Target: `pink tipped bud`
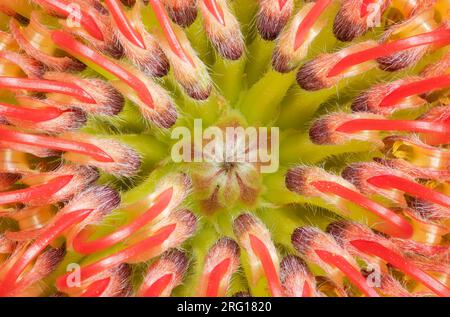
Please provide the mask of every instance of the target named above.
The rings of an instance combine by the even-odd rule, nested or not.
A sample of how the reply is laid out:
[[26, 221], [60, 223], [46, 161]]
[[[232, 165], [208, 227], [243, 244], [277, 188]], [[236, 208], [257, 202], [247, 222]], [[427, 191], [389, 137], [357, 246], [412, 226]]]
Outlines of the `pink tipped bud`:
[[178, 26], [172, 24], [165, 10], [160, 1], [154, 0], [150, 0], [150, 4], [154, 12], [163, 31], [159, 38], [161, 47], [168, 58], [173, 69], [175, 78], [189, 96], [197, 100], [204, 100], [208, 98], [212, 90], [211, 80], [209, 74], [205, 65], [196, 54], [183, 30]]
[[175, 287], [179, 286], [182, 282], [188, 268], [189, 262], [188, 257], [182, 252], [177, 250], [173, 250], [165, 253], [156, 261], [150, 266], [144, 278], [144, 281], [139, 290], [136, 296], [147, 297], [169, 297]]
[[343, 277], [347, 276], [351, 282], [357, 286], [364, 295], [371, 297], [378, 297], [377, 292], [371, 287], [367, 283], [366, 279], [362, 276], [358, 264], [348, 252], [337, 244], [335, 240], [329, 235], [313, 227], [300, 227], [295, 230], [292, 235], [292, 242], [295, 248], [307, 261], [318, 265], [325, 270], [332, 280], [339, 286], [343, 284]]
[[86, 280], [77, 287], [72, 288], [65, 290], [69, 296], [74, 297], [125, 297], [130, 295], [132, 290], [131, 278], [132, 270], [130, 266], [126, 264], [121, 264], [106, 270], [93, 277]]
[[420, 107], [426, 103], [426, 100], [417, 95], [411, 95], [397, 101], [393, 104], [385, 105], [383, 102], [387, 96], [403, 85], [419, 80], [421, 78], [415, 77], [408, 78], [402, 79], [393, 82], [375, 85], [368, 90], [358, 95], [352, 104], [352, 110], [356, 112], [369, 112], [384, 115], [390, 115], [399, 110], [414, 108]]
[[76, 98], [79, 102], [95, 104], [96, 103], [95, 99], [91, 96], [81, 87], [73, 83], [69, 82], [65, 82], [50, 80], [15, 77], [10, 77], [2, 76], [0, 79], [0, 88], [7, 89], [13, 91], [38, 92], [41, 93], [51, 93], [63, 95], [69, 98]]
[[398, 177], [409, 177], [399, 171], [398, 171], [377, 163], [371, 162], [363, 162], [359, 163], [353, 163], [345, 168], [342, 173], [343, 178], [355, 185], [361, 192], [367, 195], [379, 195], [390, 199], [405, 207], [406, 206], [406, 202], [402, 193], [378, 187], [372, 184], [369, 180], [374, 177], [381, 175], [392, 175]]
[[189, 196], [191, 189], [191, 180], [189, 176], [183, 173], [176, 173], [174, 174], [166, 174], [160, 181], [155, 189], [154, 193], [146, 197], [145, 200], [153, 200], [161, 195], [169, 189], [171, 189], [171, 198], [169, 203], [167, 207], [168, 210], [174, 210], [180, 207], [184, 200]]
[[[383, 35], [381, 41], [383, 43], [388, 43], [393, 38], [397, 38], [401, 36], [402, 32], [406, 32], [407, 36], [414, 36], [425, 32], [429, 32], [438, 28], [438, 26], [433, 18], [434, 10], [426, 10], [404, 22], [390, 27]], [[426, 53], [433, 50], [433, 44], [427, 44], [404, 49], [385, 56], [380, 57], [376, 60], [380, 64], [380, 68], [387, 71], [396, 71], [417, 64]], [[443, 26], [441, 30], [448, 29], [448, 27]]]
[[376, 47], [377, 43], [373, 41], [367, 41], [350, 46], [335, 53], [320, 54], [314, 59], [301, 66], [297, 75], [297, 81], [301, 88], [310, 91], [320, 90], [331, 87], [338, 83], [341, 79], [355, 76], [377, 66], [374, 62], [369, 60], [361, 63], [353, 64], [348, 68], [335, 74], [330, 72], [336, 67], [337, 64], [347, 56], [351, 56], [357, 53]]
[[[51, 43], [41, 42], [43, 43], [37, 42], [32, 38], [38, 35], [42, 36], [44, 38], [48, 39], [50, 35], [50, 29], [45, 26], [41, 21], [43, 19], [42, 14], [38, 13], [38, 11], [32, 11], [30, 19], [30, 24], [26, 27], [21, 27], [16, 21], [12, 20], [10, 22], [10, 31], [20, 48], [24, 50], [26, 54], [43, 64], [49, 69], [57, 71], [79, 71], [84, 69], [85, 65], [79, 61], [69, 56], [56, 56], [56, 48], [52, 47]], [[41, 73], [44, 70], [41, 64]]]
[[115, 82], [113, 85], [138, 107], [143, 117], [150, 122], [154, 123], [158, 127], [168, 129], [176, 123], [178, 117], [178, 113], [174, 103], [167, 91], [145, 76], [141, 73], [136, 73], [137, 77], [152, 93], [152, 106], [142, 100], [137, 92], [122, 82]]
[[[62, 248], [55, 249], [50, 247], [39, 255], [36, 259], [34, 263], [26, 274], [23, 275], [20, 280], [18, 280], [13, 284], [0, 277], [0, 296], [5, 297], [34, 297], [42, 295], [42, 289], [38, 284], [46, 277], [56, 269], [63, 259], [65, 255], [65, 250]], [[11, 257], [8, 261], [10, 262]]]
[[173, 22], [183, 27], [187, 27], [191, 25], [195, 21], [197, 17], [197, 0], [162, 0], [168, 13]]
[[416, 198], [409, 198], [408, 203], [409, 207], [413, 209], [416, 215], [424, 219], [435, 222], [439, 222], [441, 221], [445, 222], [450, 216], [450, 208], [445, 207], [438, 204], [433, 203], [424, 199]]
[[229, 238], [222, 238], [211, 247], [206, 256], [201, 278], [198, 295], [202, 297], [222, 297], [226, 296], [228, 288], [230, 284], [232, 276], [238, 268], [239, 264], [239, 247], [235, 241]]
[[281, 268], [280, 275], [285, 295], [289, 297], [313, 297], [317, 296], [316, 283], [314, 276], [310, 273], [305, 262], [300, 258], [296, 256], [291, 255], [284, 258], [281, 263]]
[[386, 131], [394, 131], [414, 133], [422, 133], [428, 135], [435, 135], [439, 138], [446, 138], [450, 131], [450, 126], [445, 122], [432, 122], [424, 120], [391, 120], [387, 119], [382, 116], [369, 113], [356, 113], [348, 114], [340, 112], [322, 117], [315, 121], [310, 129], [310, 137], [313, 142], [319, 144], [340, 144], [345, 143], [351, 140], [372, 141], [377, 145], [381, 145], [381, 141], [379, 133]]
[[265, 226], [260, 220], [249, 214], [242, 214], [234, 220], [233, 227], [234, 233], [238, 240], [240, 245], [247, 255], [251, 266], [251, 274], [250, 281], [254, 286], [263, 277], [265, 277], [269, 286], [269, 290], [272, 296], [282, 296], [283, 294], [279, 276], [279, 260], [277, 251], [272, 241], [269, 230]]
[[146, 261], [163, 253], [172, 248], [177, 248], [194, 234], [197, 228], [197, 218], [191, 211], [184, 209], [183, 210], [175, 211], [169, 214], [167, 217], [136, 234], [127, 239], [126, 244], [131, 246], [123, 251], [129, 254], [128, 263], [137, 263]]
[[0, 115], [4, 116], [8, 123], [15, 126], [20, 127], [26, 130], [45, 133], [57, 134], [80, 128], [86, 123], [87, 117], [84, 112], [76, 108], [64, 110], [54, 107], [45, 100], [26, 96], [17, 96], [16, 99], [21, 106], [12, 105], [10, 104], [0, 103]]
[[258, 13], [257, 22], [257, 28], [262, 38], [269, 41], [275, 40], [281, 31], [288, 21], [292, 13], [294, 6], [294, 0], [279, 0], [275, 1], [271, 0], [259, 0], [260, 8]]
[[[327, 264], [322, 262], [322, 261], [315, 252], [315, 250], [323, 249], [333, 253], [341, 253], [349, 258], [350, 262], [356, 263], [354, 261], [346, 251], [339, 246], [333, 238], [317, 228], [311, 227], [300, 227], [295, 229], [292, 235], [291, 239], [294, 246], [297, 251], [308, 261], [315, 263], [322, 263], [324, 268], [329, 268]], [[330, 268], [329, 272], [333, 271]]]
[[203, 16], [206, 33], [216, 50], [225, 58], [231, 60], [236, 60], [240, 58], [244, 52], [245, 46], [242, 33], [241, 33], [239, 24], [236, 18], [232, 13], [228, 5], [227, 1], [221, 0], [201, 0], [200, 7]]
[[126, 56], [141, 70], [147, 75], [160, 77], [164, 76], [168, 73], [170, 66], [166, 57], [153, 36], [147, 32], [144, 25], [141, 21], [142, 19], [141, 15], [142, 3], [138, 2], [130, 12], [125, 12], [118, 0], [109, 0], [105, 2], [112, 17], [112, 23], [115, 27], [117, 31], [117, 37], [123, 48]]
[[111, 187], [96, 185], [90, 187], [83, 191], [78, 193], [59, 213], [64, 214], [77, 210], [83, 209], [92, 210], [89, 215], [85, 220], [85, 223], [91, 223], [100, 221], [106, 215], [119, 206], [121, 198], [118, 192]]
[[356, 256], [363, 258], [367, 262], [374, 262], [372, 257], [362, 254], [350, 244], [350, 241], [358, 239], [364, 239], [370, 241], [374, 241], [385, 244], [390, 247], [392, 247], [391, 242], [385, 238], [380, 234], [375, 233], [367, 226], [353, 221], [343, 220], [330, 223], [327, 227], [326, 231], [337, 241], [339, 245], [349, 252], [351, 255]]
[[329, 0], [320, 0], [313, 3], [307, 3], [302, 8], [294, 17], [287, 27], [280, 34], [279, 39], [272, 58], [272, 64], [275, 70], [282, 73], [286, 73], [291, 71], [299, 65], [308, 52], [308, 48], [312, 42], [321, 31], [327, 22], [323, 19], [320, 18], [322, 14], [332, 2]]
[[72, 74], [52, 72], [47, 72], [44, 76], [45, 79], [66, 83], [72, 83], [82, 88], [89, 96], [95, 100], [95, 103], [81, 103], [71, 98], [68, 100], [66, 96], [62, 96], [58, 94], [51, 94], [47, 95], [48, 100], [56, 105], [63, 107], [74, 107], [79, 108], [88, 113], [104, 115], [116, 115], [122, 110], [125, 101], [123, 96], [112, 86], [108, 82], [98, 79], [84, 79]]
[[133, 149], [127, 145], [110, 138], [101, 138], [86, 134], [76, 133], [67, 133], [62, 138], [63, 142], [67, 142], [70, 144], [79, 140], [83, 140], [83, 143], [101, 151], [107, 154], [110, 158], [109, 160], [99, 160], [85, 152], [81, 151], [74, 151], [68, 148], [63, 155], [64, 159], [81, 165], [85, 165], [97, 167], [106, 172], [115, 175], [129, 177], [133, 176], [138, 172], [141, 165], [141, 159], [138, 153]]
[[126, 297], [130, 295], [132, 291], [132, 269], [129, 265], [125, 264], [121, 264], [116, 267], [109, 270], [103, 274], [105, 277], [104, 279], [100, 279], [100, 275], [95, 282], [93, 282], [86, 287], [85, 291], [78, 296], [85, 297]]
[[[123, 54], [123, 48], [117, 40], [110, 16], [101, 3], [97, 1], [90, 3], [88, 1], [80, 0], [72, 0], [80, 6], [80, 22], [81, 26], [74, 26], [66, 20], [60, 20], [60, 24], [62, 25], [64, 30], [69, 32], [82, 39], [87, 43], [96, 49], [114, 58], [120, 58]], [[95, 21], [94, 23], [89, 23], [90, 20]]]
[[[0, 65], [2, 65], [2, 70], [0, 73], [3, 76], [17, 76], [17, 73], [14, 71], [24, 72], [29, 78], [37, 78], [41, 77], [44, 71], [44, 67], [41, 63], [25, 54], [17, 53], [12, 51], [6, 50], [0, 51]], [[15, 70], [11, 70], [9, 66], [16, 66], [12, 68]]]
[[347, 182], [338, 176], [329, 173], [319, 167], [299, 166], [298, 167], [290, 168], [286, 174], [285, 180], [285, 184], [287, 188], [291, 191], [301, 195], [316, 197], [324, 196], [324, 193], [314, 186], [314, 182], [326, 180], [340, 184], [349, 188], [354, 188], [351, 184]]
[[316, 144], [344, 144], [352, 140], [367, 141], [377, 141], [379, 138], [377, 132], [368, 130], [369, 131], [361, 131], [357, 133], [350, 133], [342, 132], [338, 129], [345, 124], [352, 121], [362, 119], [383, 119], [384, 117], [378, 115], [367, 113], [359, 113], [351, 114], [340, 112], [323, 116], [313, 122], [312, 126], [310, 127], [309, 134], [312, 142]]
[[57, 214], [56, 219], [70, 213], [79, 210], [90, 210], [89, 215], [75, 225], [72, 226], [65, 234], [67, 241], [67, 248], [72, 249], [73, 241], [77, 234], [87, 226], [93, 224], [100, 222], [104, 217], [112, 212], [120, 203], [120, 197], [117, 191], [107, 186], [92, 186], [80, 192]]
[[[346, 221], [339, 221], [330, 224], [327, 228], [327, 231], [346, 249], [354, 256], [364, 259], [368, 264], [375, 263], [379, 266], [379, 260], [370, 254], [362, 252], [352, 244], [352, 241], [367, 241], [372, 242], [399, 253], [416, 251], [422, 252], [426, 247], [426, 246], [410, 239], [388, 239], [371, 231], [368, 227], [354, 222]], [[404, 286], [400, 283], [388, 273], [388, 268], [384, 265], [380, 268], [382, 272], [378, 272], [380, 280], [377, 287], [380, 293], [387, 296], [411, 296]], [[433, 248], [429, 246], [429, 248], [438, 251], [438, 248]], [[441, 253], [446, 250], [440, 250]]]
[[73, 175], [65, 175], [61, 176], [57, 176], [53, 177], [49, 180], [45, 180], [45, 182], [23, 189], [18, 189], [0, 193], [0, 205], [12, 204], [17, 203], [31, 204], [45, 202], [58, 192], [66, 186], [74, 177]]
[[62, 165], [61, 167], [53, 171], [24, 176], [21, 180], [21, 182], [27, 185], [32, 186], [49, 181], [56, 177], [67, 175], [73, 175], [73, 176], [69, 183], [56, 193], [49, 197], [41, 197], [42, 200], [37, 200], [32, 203], [34, 204], [53, 203], [66, 201], [79, 192], [82, 191], [97, 180], [99, 176], [98, 172], [92, 168], [88, 167], [72, 165]]
[[385, 0], [344, 0], [340, 9], [335, 18], [333, 26], [333, 32], [338, 40], [348, 42], [346, 41], [351, 41], [365, 33], [371, 26], [376, 28], [376, 19], [382, 16], [390, 1]]

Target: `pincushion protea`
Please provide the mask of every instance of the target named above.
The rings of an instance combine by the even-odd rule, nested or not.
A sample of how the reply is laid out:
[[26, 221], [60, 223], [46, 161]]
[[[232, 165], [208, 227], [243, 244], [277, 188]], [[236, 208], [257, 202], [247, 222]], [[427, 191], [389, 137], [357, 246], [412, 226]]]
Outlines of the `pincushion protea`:
[[[0, 5], [0, 296], [284, 296], [450, 296], [449, 230], [450, 208], [449, 165], [450, 121], [449, 98], [450, 76], [450, 8], [447, 0], [313, 0], [150, 0], [146, 1], [92, 0], [4, 0]], [[279, 162], [277, 171], [263, 172], [268, 161], [247, 159], [263, 144], [270, 145], [269, 156]], [[204, 144], [229, 128], [242, 129], [248, 135]], [[192, 133], [194, 137], [180, 146], [173, 137]], [[182, 161], [174, 159], [174, 149], [187, 149]], [[242, 160], [234, 158], [240, 150], [249, 155]], [[252, 130], [258, 142], [248, 144]], [[207, 140], [196, 137], [208, 133]], [[273, 128], [264, 134], [262, 127]]]

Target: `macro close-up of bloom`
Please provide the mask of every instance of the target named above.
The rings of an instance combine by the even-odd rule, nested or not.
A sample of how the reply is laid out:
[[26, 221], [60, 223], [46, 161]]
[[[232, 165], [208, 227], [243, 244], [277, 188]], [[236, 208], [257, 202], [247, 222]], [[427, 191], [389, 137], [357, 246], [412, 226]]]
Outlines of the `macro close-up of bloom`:
[[450, 297], [450, 0], [0, 0], [0, 297]]

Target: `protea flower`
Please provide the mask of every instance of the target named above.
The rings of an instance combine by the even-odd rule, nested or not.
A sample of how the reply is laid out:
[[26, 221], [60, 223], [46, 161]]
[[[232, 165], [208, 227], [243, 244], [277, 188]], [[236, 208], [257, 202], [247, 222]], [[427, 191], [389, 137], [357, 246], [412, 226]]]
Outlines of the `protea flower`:
[[93, 0], [4, 0], [0, 6], [0, 296], [299, 296], [450, 296], [449, 234], [450, 230], [450, 50], [449, 4], [447, 0], [400, 0], [396, 1], [336, 0], [297, 1], [291, 0], [153, 0], [143, 1]]

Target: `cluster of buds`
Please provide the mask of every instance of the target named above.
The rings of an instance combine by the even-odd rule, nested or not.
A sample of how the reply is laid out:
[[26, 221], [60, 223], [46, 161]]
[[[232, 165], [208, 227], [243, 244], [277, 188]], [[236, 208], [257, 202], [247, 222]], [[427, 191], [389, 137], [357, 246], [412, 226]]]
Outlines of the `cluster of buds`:
[[[365, 295], [374, 296], [374, 290], [365, 288], [360, 275], [361, 270], [355, 259], [364, 260], [367, 265], [381, 265], [381, 272], [375, 294], [391, 296], [413, 296], [430, 293], [440, 296], [448, 296], [448, 249], [444, 237], [449, 233], [448, 220], [450, 204], [447, 187], [449, 166], [447, 147], [450, 133], [448, 102], [449, 75], [449, 56], [447, 52], [438, 62], [425, 67], [418, 75], [376, 85], [357, 96], [351, 104], [352, 113], [336, 112], [317, 118], [309, 128], [310, 141], [324, 147], [368, 143], [385, 155], [374, 162], [352, 163], [343, 169], [342, 176], [332, 174], [319, 167], [301, 165], [289, 169], [285, 177], [286, 188], [304, 198], [308, 202], [326, 208], [354, 221], [341, 221], [328, 225], [328, 234], [317, 228], [303, 227], [295, 230], [292, 239], [294, 246], [308, 263], [320, 266], [335, 285], [334, 294], [343, 294], [342, 273]], [[450, 37], [446, 23], [438, 23], [432, 16], [436, 13], [424, 2], [422, 7], [404, 14], [406, 21], [388, 28], [380, 43], [366, 42], [348, 47], [336, 53], [322, 55], [302, 66], [297, 77], [300, 86], [307, 90], [318, 90], [335, 86], [342, 79], [366, 72], [376, 66], [375, 59], [383, 71], [394, 71], [415, 65], [427, 52], [449, 43]], [[363, 17], [355, 14], [367, 6], [368, 1], [345, 1], [334, 23], [334, 31], [340, 40], [351, 40], [367, 31], [363, 23], [356, 23]], [[404, 283], [416, 283], [412, 293], [392, 276], [392, 268], [404, 273]], [[421, 109], [422, 114], [404, 119], [395, 119], [402, 110], [413, 112]], [[388, 11], [389, 3], [381, 1], [381, 8]], [[343, 30], [344, 25], [352, 30]]]
[[[116, 207], [120, 201], [118, 193], [114, 190], [105, 186], [92, 186], [78, 194], [52, 217], [45, 217], [45, 207], [35, 208], [31, 213], [24, 209], [9, 211], [8, 216], [17, 218], [22, 217], [19, 222], [20, 226], [29, 224], [27, 228], [17, 232], [7, 232], [4, 237], [16, 244], [10, 255], [4, 261], [1, 267], [0, 292], [1, 296], [24, 296], [41, 279], [53, 271], [64, 256], [65, 246], [57, 239], [62, 237], [69, 241], [72, 234], [77, 231], [88, 223], [97, 221]], [[41, 290], [37, 284], [35, 291]]]
[[[119, 229], [116, 235], [109, 235], [87, 246], [78, 239], [77, 243], [73, 241], [73, 247], [77, 246], [87, 253], [93, 250], [101, 250], [118, 241], [119, 250], [96, 261], [90, 261], [79, 268], [79, 283], [72, 283], [71, 272], [59, 277], [56, 282], [58, 290], [72, 296], [82, 296], [96, 288], [99, 296], [113, 296], [123, 295], [124, 289], [117, 289], [126, 285], [123, 281], [116, 281], [111, 272], [119, 272], [124, 265], [145, 262], [164, 254], [160, 259], [161, 263], [156, 263], [150, 267], [141, 289], [141, 295], [161, 296], [165, 294], [171, 294], [172, 289], [180, 284], [183, 275], [186, 270], [186, 264], [182, 254], [165, 254], [168, 250], [178, 247], [195, 232], [197, 219], [190, 211], [184, 210], [171, 211], [166, 217], [155, 223], [149, 223], [148, 219], [143, 220], [142, 218], [149, 218], [148, 213], [154, 214], [157, 208], [161, 209], [168, 205], [154, 208], [132, 222]], [[130, 278], [124, 280], [129, 283]], [[163, 263], [169, 262], [169, 266]]]
[[[20, 9], [12, 2], [8, 2], [0, 9], [9, 16], [10, 33], [0, 32], [1, 100], [0, 107], [0, 217], [17, 221], [18, 229], [1, 232], [0, 246], [0, 296], [32, 296], [45, 294], [46, 290], [40, 281], [56, 269], [67, 253], [87, 254], [114, 249], [104, 259], [80, 268], [80, 278], [72, 284], [73, 275], [60, 277], [57, 282], [57, 289], [64, 294], [79, 296], [123, 296], [130, 293], [130, 263], [144, 262], [162, 255], [149, 270], [139, 294], [146, 296], [170, 295], [172, 289], [180, 284], [188, 264], [187, 257], [175, 249], [194, 233], [197, 219], [191, 212], [180, 207], [189, 190], [189, 183], [185, 176], [167, 178], [145, 197], [132, 204], [121, 203], [120, 194], [112, 187], [94, 184], [101, 177], [132, 178], [140, 172], [147, 150], [142, 147], [142, 136], [98, 133], [94, 125], [95, 120], [113, 119], [124, 111], [126, 97], [135, 104], [146, 121], [157, 128], [165, 130], [171, 127], [177, 119], [177, 110], [168, 93], [154, 79], [166, 75], [170, 69], [169, 60], [155, 35], [148, 33], [141, 21], [142, 2], [137, 2], [131, 10], [115, 0], [107, 1], [103, 4], [97, 1], [36, 0]], [[110, 214], [125, 213], [131, 218], [122, 227], [93, 241], [89, 240], [92, 233]], [[88, 65], [109, 80], [84, 76], [81, 72]], [[171, 276], [161, 281], [158, 275], [163, 269]], [[161, 10], [160, 15], [166, 17], [166, 12]]]
[[[367, 142], [373, 145], [374, 151], [380, 150], [386, 155], [375, 162], [354, 163], [345, 168], [342, 173], [342, 179], [326, 177], [325, 172], [311, 172], [312, 168], [301, 167], [290, 170], [286, 178], [286, 183], [289, 189], [302, 195], [309, 195], [321, 197], [329, 203], [339, 206], [342, 198], [357, 204], [380, 216], [378, 208], [364, 199], [363, 194], [370, 199], [382, 198], [388, 205], [381, 208], [391, 208], [391, 222], [398, 216], [398, 211], [408, 218], [415, 230], [407, 229], [417, 239], [438, 243], [448, 231], [444, 223], [448, 217], [449, 197], [437, 184], [446, 184], [449, 169], [448, 152], [445, 146], [449, 142], [448, 97], [448, 56], [444, 56], [442, 60], [425, 68], [420, 77], [403, 79], [384, 84], [379, 84], [358, 96], [351, 106], [353, 113], [338, 112], [324, 116], [314, 121], [310, 128], [309, 133], [312, 142], [326, 146], [333, 145], [341, 145], [351, 142]], [[402, 110], [423, 107], [430, 103], [436, 104], [433, 108], [416, 118], [401, 120], [390, 118]], [[349, 189], [357, 193], [358, 197], [344, 193]], [[327, 186], [317, 186], [328, 178]]]
[[[189, 190], [189, 182], [185, 175], [175, 175], [163, 180], [148, 194], [131, 203], [122, 203], [118, 192], [110, 187], [86, 184], [96, 179], [96, 173], [87, 168], [64, 166], [55, 172], [41, 173], [23, 177], [23, 182], [28, 184], [47, 182], [43, 185], [37, 185], [21, 190], [2, 192], [1, 203], [12, 207], [2, 211], [1, 216], [17, 220], [20, 231], [8, 231], [1, 235], [1, 261], [0, 295], [5, 296], [23, 296], [40, 295], [44, 291], [38, 282], [53, 271], [63, 259], [65, 253], [88, 255], [97, 252], [104, 252], [109, 254], [102, 259], [92, 263], [81, 266], [74, 272], [70, 272], [58, 278], [56, 284], [59, 291], [71, 296], [123, 296], [131, 294], [131, 275], [129, 264], [147, 261], [163, 254], [158, 261], [150, 268], [146, 279], [139, 292], [140, 296], [159, 296], [170, 295], [172, 289], [180, 284], [187, 266], [186, 257], [180, 251], [172, 250], [180, 245], [195, 232], [197, 219], [191, 212], [180, 208]], [[92, 241], [91, 234], [98, 232], [102, 222], [110, 215], [116, 217], [120, 214], [127, 216], [126, 223], [112, 232], [108, 232]], [[154, 273], [160, 273], [164, 269], [170, 277], [163, 281], [155, 280]], [[157, 266], [160, 261], [174, 263], [172, 269], [166, 264]]]
[[[426, 10], [420, 10], [403, 22], [389, 27], [378, 42], [372, 41], [367, 41], [348, 46], [335, 53], [322, 54], [302, 65], [297, 74], [297, 81], [302, 88], [309, 91], [319, 90], [333, 87], [341, 81], [367, 72], [377, 67], [386, 71], [395, 71], [416, 65], [425, 54], [432, 52], [443, 46], [448, 45], [449, 39], [449, 33], [448, 18], [438, 22], [435, 18], [436, 13], [434, 7]], [[391, 103], [398, 96], [395, 95], [384, 101], [385, 105]], [[351, 23], [347, 23], [350, 28], [357, 27]]]
[[[170, 296], [193, 275], [197, 278], [188, 294], [205, 297], [224, 296], [240, 287], [243, 294], [281, 296], [450, 296], [449, 246], [450, 220], [450, 109], [450, 53], [444, 49], [450, 42], [448, 0], [318, 0], [304, 4], [298, 11], [295, 0], [261, 0], [243, 12], [236, 12], [236, 3], [225, 0], [36, 0], [20, 2], [6, 0], [0, 6], [0, 18], [6, 17], [9, 33], [0, 30], [0, 216], [16, 224], [0, 230], [0, 296], [48, 296], [44, 279], [48, 279], [60, 296]], [[159, 156], [150, 144], [168, 143], [167, 131], [184, 120], [189, 121], [192, 108], [209, 116], [209, 106], [231, 107], [219, 115], [240, 117], [243, 126], [257, 122], [257, 117], [269, 117], [289, 90], [320, 98], [372, 72], [391, 79], [400, 70], [410, 75], [374, 85], [355, 97], [346, 107], [315, 119], [303, 136], [317, 152], [343, 147], [356, 154], [358, 147], [371, 148], [375, 160], [346, 163], [339, 176], [321, 167], [306, 165], [290, 166], [277, 189], [289, 198], [334, 212], [333, 221], [322, 228], [306, 224], [289, 231], [287, 242], [265, 217], [274, 204], [265, 200], [268, 178], [260, 172], [266, 161], [233, 161], [238, 151], [255, 156], [259, 145], [238, 148], [247, 141], [244, 137], [228, 145], [216, 140], [211, 152], [194, 148], [192, 156], [200, 154], [206, 162], [188, 167], [192, 178], [178, 171], [167, 172], [165, 159], [146, 180], [149, 161]], [[333, 41], [351, 42], [382, 24], [386, 29], [378, 39], [339, 44], [339, 50], [321, 54], [305, 62], [317, 38], [329, 31]], [[244, 34], [239, 23], [254, 9], [257, 34]], [[181, 248], [194, 236], [200, 224], [206, 237], [209, 227], [214, 227], [213, 238]], [[141, 280], [136, 282], [131, 266], [147, 264]], [[444, 53], [426, 67], [420, 64], [432, 53]], [[127, 134], [113, 124], [125, 121]], [[74, 271], [68, 271], [67, 260], [75, 260]], [[240, 286], [236, 275], [245, 276], [247, 283]], [[272, 69], [256, 65], [261, 60], [268, 62]], [[264, 74], [260, 81], [254, 73], [259, 67]], [[292, 222], [279, 218], [284, 230]], [[257, 135], [255, 140], [268, 141], [269, 136]], [[252, 41], [250, 54], [246, 54], [246, 43]], [[205, 212], [201, 223], [195, 211]], [[220, 133], [233, 124], [217, 127]], [[331, 26], [327, 20], [338, 11]], [[196, 194], [188, 198], [192, 184]], [[195, 31], [201, 35], [193, 42]]]
[[[403, 79], [385, 84], [379, 84], [358, 96], [352, 104], [353, 113], [340, 112], [327, 115], [316, 120], [309, 130], [311, 141], [324, 146], [342, 145], [351, 142], [368, 142], [374, 145], [374, 150], [380, 150], [386, 155], [375, 162], [364, 162], [349, 164], [342, 172], [342, 177], [331, 174], [318, 167], [300, 166], [289, 169], [286, 178], [286, 185], [289, 190], [303, 196], [321, 199], [319, 205], [338, 213], [343, 217], [366, 223], [372, 228], [386, 235], [376, 234], [367, 226], [351, 222], [341, 222], [329, 225], [329, 231], [342, 249], [335, 248], [332, 252], [334, 262], [339, 257], [349, 257], [347, 253], [371, 266], [381, 262], [381, 271], [378, 294], [390, 296], [412, 296], [430, 292], [439, 296], [448, 296], [449, 290], [447, 280], [448, 250], [443, 237], [449, 233], [448, 221], [449, 197], [446, 189], [449, 168], [447, 144], [449, 135], [448, 106], [448, 55], [439, 62], [425, 68], [420, 77]], [[297, 243], [306, 260], [323, 267], [323, 255], [315, 249], [329, 247], [334, 244], [324, 238], [326, 234], [315, 229], [300, 228], [293, 235], [294, 247]], [[397, 111], [425, 106], [432, 101], [436, 106], [418, 118], [405, 120], [390, 119]], [[405, 274], [405, 284], [411, 279], [415, 284], [414, 293], [410, 293], [394, 278], [386, 263]], [[355, 279], [348, 276], [351, 281], [367, 295]], [[328, 276], [332, 276], [330, 269], [325, 267]]]

